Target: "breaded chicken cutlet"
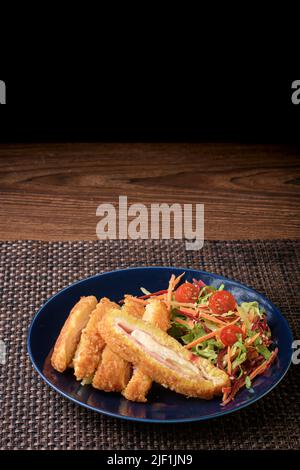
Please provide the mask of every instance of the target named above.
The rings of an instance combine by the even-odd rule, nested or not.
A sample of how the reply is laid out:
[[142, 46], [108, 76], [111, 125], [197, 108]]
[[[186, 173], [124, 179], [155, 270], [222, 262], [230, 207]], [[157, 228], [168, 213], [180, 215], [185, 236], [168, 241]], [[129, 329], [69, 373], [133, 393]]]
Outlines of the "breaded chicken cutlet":
[[118, 310], [110, 310], [105, 316], [98, 326], [100, 333], [111, 349], [124, 359], [133, 364], [151, 378], [162, 385], [186, 396], [210, 399], [214, 396], [222, 393], [222, 388], [228, 386], [229, 378], [227, 374], [213, 365], [206, 359], [196, 356], [181, 345], [176, 340], [160, 329], [134, 317]]
[[125, 359], [117, 353], [111, 350], [111, 349], [107, 344], [102, 353], [101, 361], [93, 379], [92, 383], [93, 387], [107, 392], [121, 392], [126, 386], [130, 379], [132, 372], [132, 365]]
[[[152, 386], [152, 379], [140, 369], [136, 369], [126, 387], [122, 393], [127, 400], [142, 402], [148, 402], [146, 397]], [[149, 302], [146, 306], [144, 315], [143, 316], [143, 320], [165, 331], [169, 330], [170, 324], [170, 315], [165, 304], [157, 299], [153, 298], [148, 301]]]
[[86, 326], [82, 331], [79, 343], [77, 347], [73, 361], [74, 371], [77, 380], [81, 380], [83, 384], [87, 383], [91, 383], [93, 377], [98, 366], [101, 361], [101, 355], [106, 343], [101, 336], [97, 327], [98, 323], [109, 310], [113, 308], [118, 308], [118, 305], [106, 298], [102, 298], [93, 311]]
[[87, 296], [80, 299], [72, 309], [66, 321], [65, 322], [57, 340], [55, 344], [53, 353], [51, 359], [52, 366], [58, 371], [63, 372], [72, 365], [72, 361], [83, 329], [87, 324], [91, 314], [95, 308], [97, 303], [96, 297], [92, 296]]
[[[98, 367], [92, 382], [93, 387], [108, 392], [121, 392], [127, 385], [132, 374], [132, 365], [119, 355], [112, 351], [110, 347], [106, 345], [103, 351], [101, 360]], [[145, 312], [144, 302], [140, 301], [134, 297], [129, 295], [125, 295], [124, 300], [124, 304], [121, 311], [130, 312], [135, 316], [141, 318]], [[118, 310], [121, 307], [117, 306]]]
[[[92, 380], [92, 384], [94, 388], [108, 392], [119, 392], [123, 390], [126, 386], [130, 378], [132, 370], [131, 364], [130, 364], [125, 360], [117, 354], [110, 349], [108, 345], [104, 343], [105, 345], [104, 350], [103, 348], [101, 359], [98, 365], [98, 367]], [[116, 305], [116, 309], [120, 309], [120, 307]]]

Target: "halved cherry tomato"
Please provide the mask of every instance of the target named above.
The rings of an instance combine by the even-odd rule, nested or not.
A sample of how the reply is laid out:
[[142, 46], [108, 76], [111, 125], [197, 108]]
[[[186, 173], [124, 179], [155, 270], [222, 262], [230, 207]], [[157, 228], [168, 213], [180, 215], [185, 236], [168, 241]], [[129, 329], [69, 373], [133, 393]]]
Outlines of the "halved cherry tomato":
[[213, 313], [221, 315], [222, 314], [235, 309], [236, 305], [236, 302], [233, 296], [230, 292], [224, 290], [222, 291], [218, 291], [211, 295], [210, 299], [209, 300], [209, 306]]
[[237, 335], [242, 333], [242, 332], [241, 328], [236, 325], [230, 325], [223, 327], [220, 333], [220, 339], [225, 346], [232, 346], [238, 339]]
[[177, 302], [186, 303], [193, 303], [197, 301], [200, 289], [199, 287], [192, 284], [188, 282], [186, 282], [179, 286], [175, 292], [175, 299]]

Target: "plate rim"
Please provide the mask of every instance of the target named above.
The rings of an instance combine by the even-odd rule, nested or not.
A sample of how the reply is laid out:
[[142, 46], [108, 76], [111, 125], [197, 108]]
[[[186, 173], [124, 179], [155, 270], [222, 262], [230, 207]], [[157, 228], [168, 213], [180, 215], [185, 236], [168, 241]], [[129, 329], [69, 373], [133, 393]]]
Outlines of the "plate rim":
[[237, 408], [228, 410], [224, 409], [211, 415], [204, 415], [191, 418], [160, 419], [144, 418], [126, 416], [116, 413], [104, 410], [82, 402], [64, 392], [58, 387], [49, 381], [40, 369], [35, 362], [31, 348], [31, 335], [36, 320], [47, 305], [55, 298], [71, 288], [87, 281], [90, 279], [116, 273], [137, 270], [157, 270], [155, 269], [171, 270], [194, 271], [203, 274], [209, 275], [219, 279], [232, 282], [236, 285], [249, 290], [260, 296], [265, 301], [271, 305], [280, 316], [284, 322], [290, 337], [290, 343], [292, 346], [293, 338], [293, 334], [288, 321], [277, 306], [263, 294], [248, 285], [227, 277], [207, 271], [187, 267], [173, 266], [134, 266], [125, 268], [101, 272], [76, 281], [66, 286], [51, 296], [40, 307], [31, 320], [27, 335], [27, 351], [31, 362], [35, 370], [45, 383], [65, 398], [78, 405], [101, 414], [115, 418], [131, 421], [158, 424], [156, 423], [166, 424], [203, 421], [234, 413], [251, 405], [264, 397], [276, 387], [286, 375], [290, 367], [292, 358], [292, 347], [289, 358], [288, 363], [280, 377], [265, 392], [243, 404], [239, 405]]

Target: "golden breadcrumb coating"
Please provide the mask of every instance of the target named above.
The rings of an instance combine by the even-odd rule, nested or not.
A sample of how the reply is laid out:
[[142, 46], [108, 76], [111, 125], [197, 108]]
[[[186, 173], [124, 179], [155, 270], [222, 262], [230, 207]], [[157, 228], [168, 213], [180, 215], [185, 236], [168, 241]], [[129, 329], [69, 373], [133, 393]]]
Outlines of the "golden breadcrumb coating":
[[122, 394], [127, 400], [139, 402], [148, 402], [146, 397], [152, 386], [153, 381], [151, 377], [146, 374], [139, 368], [134, 371], [132, 376], [129, 382], [126, 387], [122, 392]]
[[[229, 378], [226, 373], [218, 369], [207, 360], [194, 355], [183, 347], [179, 342], [160, 329], [132, 316], [118, 310], [111, 310], [98, 325], [101, 334], [111, 349], [116, 353], [139, 368], [147, 375], [160, 384], [186, 396], [210, 399], [216, 394], [220, 394], [222, 387], [229, 385]], [[161, 349], [167, 350], [169, 357], [164, 357], [156, 351], [150, 349], [135, 339], [132, 332], [141, 333], [149, 338]]]
[[151, 298], [145, 309], [145, 312], [143, 316], [143, 320], [163, 330], [163, 331], [167, 331], [170, 327], [170, 315], [164, 302], [160, 301], [159, 299]]
[[54, 368], [60, 372], [64, 371], [71, 365], [80, 337], [82, 330], [86, 326], [92, 312], [95, 308], [97, 303], [96, 297], [92, 296], [82, 297], [72, 309], [63, 327], [55, 344], [53, 353], [51, 359], [51, 363]]
[[[152, 379], [147, 375], [140, 369], [136, 369], [133, 374], [128, 384], [125, 389], [122, 393], [126, 399], [133, 401], [144, 402], [148, 402], [146, 397], [151, 388], [152, 384]], [[164, 331], [168, 330], [170, 326], [170, 314], [167, 309], [166, 305], [161, 301], [154, 298], [149, 300], [149, 302], [145, 308], [145, 312], [143, 316], [143, 320], [148, 322], [156, 326]]]
[[125, 295], [124, 298], [124, 304], [122, 308], [123, 311], [138, 318], [142, 318], [144, 314], [145, 310], [145, 303], [139, 299], [130, 295]]
[[[105, 391], [118, 392], [122, 391], [126, 386], [130, 378], [132, 371], [132, 367], [130, 363], [126, 361], [121, 357], [111, 351], [112, 350], [106, 345], [102, 353], [102, 357], [92, 383], [94, 387]], [[130, 311], [132, 315], [139, 317], [143, 315], [145, 309], [144, 304], [134, 297], [125, 294], [124, 300], [124, 304], [122, 308], [126, 312]]]
[[106, 298], [102, 298], [93, 311], [86, 326], [82, 331], [80, 341], [77, 347], [73, 360], [74, 372], [77, 380], [81, 380], [85, 383], [90, 383], [101, 359], [101, 353], [105, 346], [105, 342], [101, 336], [97, 327], [98, 323], [109, 310], [113, 308], [119, 308], [117, 304]]
[[102, 353], [102, 357], [101, 362], [95, 374], [93, 379], [92, 384], [95, 388], [109, 392], [121, 392], [126, 386], [130, 378], [132, 372], [132, 368], [131, 364], [114, 352], [106, 345]]

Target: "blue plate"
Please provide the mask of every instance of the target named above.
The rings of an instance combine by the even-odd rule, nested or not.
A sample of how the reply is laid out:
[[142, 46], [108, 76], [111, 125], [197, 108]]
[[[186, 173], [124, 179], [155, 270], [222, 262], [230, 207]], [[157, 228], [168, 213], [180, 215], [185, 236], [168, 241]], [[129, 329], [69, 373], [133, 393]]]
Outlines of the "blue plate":
[[[233, 412], [252, 404], [272, 390], [284, 376], [290, 366], [292, 351], [292, 335], [288, 324], [276, 306], [258, 292], [235, 281], [211, 273], [182, 268], [160, 267], [147, 267], [143, 268], [132, 268], [96, 275], [73, 284], [65, 288], [48, 300], [36, 314], [29, 329], [28, 342], [29, 355], [36, 370], [45, 382], [65, 397], [82, 406], [110, 416], [138, 421], [166, 423], [204, 420]], [[105, 296], [115, 301], [119, 300], [127, 293], [141, 295], [139, 287], [142, 286], [153, 292], [160, 290], [166, 286], [172, 273], [178, 275], [185, 271], [185, 278], [190, 281], [194, 278], [203, 280], [206, 284], [218, 287], [221, 283], [225, 283], [225, 289], [230, 290], [239, 303], [243, 301], [257, 301], [266, 311], [273, 338], [279, 349], [278, 359], [264, 375], [257, 377], [254, 381], [252, 390], [243, 389], [236, 397], [234, 401], [225, 407], [221, 406], [220, 397], [209, 401], [198, 399], [189, 399], [156, 385], [152, 387], [147, 404], [128, 402], [121, 394], [107, 393], [96, 390], [91, 386], [81, 386], [75, 379], [71, 370], [62, 374], [57, 372], [51, 367], [50, 360], [52, 349], [58, 335], [72, 307], [81, 296], [95, 295], [98, 299]]]

